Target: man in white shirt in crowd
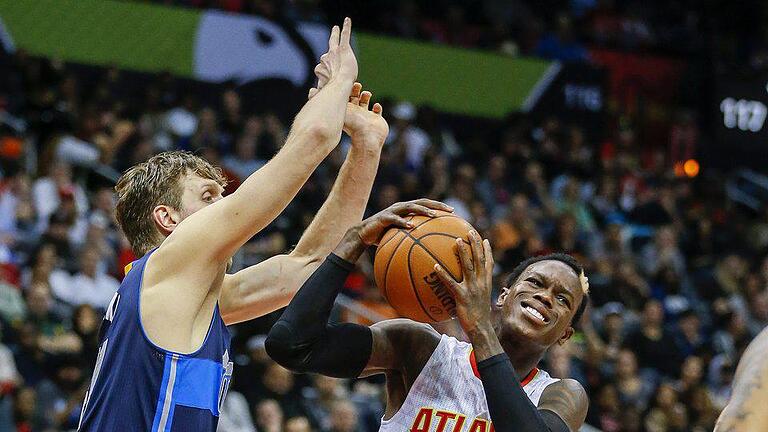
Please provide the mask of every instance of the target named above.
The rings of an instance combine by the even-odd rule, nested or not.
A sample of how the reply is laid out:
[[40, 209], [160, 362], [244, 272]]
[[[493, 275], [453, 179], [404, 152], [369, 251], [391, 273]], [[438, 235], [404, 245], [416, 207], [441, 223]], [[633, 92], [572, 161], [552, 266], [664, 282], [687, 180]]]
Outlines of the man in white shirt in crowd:
[[119, 287], [119, 281], [99, 268], [99, 255], [96, 250], [87, 247], [81, 252], [79, 264], [79, 272], [72, 277], [64, 272], [54, 272], [51, 277], [51, 286], [54, 296], [68, 304], [74, 306], [82, 304], [88, 304], [98, 309], [106, 309], [112, 297]]

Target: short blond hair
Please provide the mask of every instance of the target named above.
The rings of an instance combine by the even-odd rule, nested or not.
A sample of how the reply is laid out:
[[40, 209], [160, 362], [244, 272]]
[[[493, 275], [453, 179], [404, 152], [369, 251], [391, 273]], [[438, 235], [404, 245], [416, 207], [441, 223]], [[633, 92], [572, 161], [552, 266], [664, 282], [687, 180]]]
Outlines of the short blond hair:
[[140, 258], [164, 239], [153, 223], [152, 214], [154, 207], [162, 204], [181, 211], [183, 190], [180, 180], [189, 173], [213, 180], [224, 187], [226, 182], [221, 170], [200, 157], [185, 151], [170, 151], [158, 154], [145, 161], [134, 166], [127, 170], [118, 181], [115, 188], [117, 194], [116, 219], [126, 236], [134, 253]]

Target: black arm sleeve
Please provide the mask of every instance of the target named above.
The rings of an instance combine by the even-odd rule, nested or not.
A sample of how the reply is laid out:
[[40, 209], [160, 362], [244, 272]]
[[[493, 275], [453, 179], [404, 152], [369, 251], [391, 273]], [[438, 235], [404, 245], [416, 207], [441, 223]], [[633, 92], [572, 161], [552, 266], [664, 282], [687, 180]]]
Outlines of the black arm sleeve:
[[547, 410], [540, 410], [532, 403], [519, 383], [519, 380], [507, 355], [502, 353], [479, 362], [477, 366], [482, 381], [491, 419], [496, 432], [569, 432], [569, 428], [563, 420], [555, 413]]
[[369, 360], [372, 350], [372, 334], [369, 327], [351, 324], [327, 324], [336, 298], [342, 288], [347, 275], [355, 267], [332, 253], [307, 280], [285, 310], [280, 318], [270, 331], [265, 342], [267, 353], [278, 363], [287, 368], [297, 372], [312, 372], [340, 378], [351, 378], [359, 376]]

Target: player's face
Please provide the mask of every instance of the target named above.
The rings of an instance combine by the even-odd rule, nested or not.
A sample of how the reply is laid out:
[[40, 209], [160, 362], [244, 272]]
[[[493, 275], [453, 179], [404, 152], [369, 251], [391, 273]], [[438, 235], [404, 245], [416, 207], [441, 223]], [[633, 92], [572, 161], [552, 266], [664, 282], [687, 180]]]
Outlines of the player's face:
[[[182, 192], [182, 208], [180, 212], [180, 221], [185, 219], [196, 212], [222, 199], [224, 190], [217, 182], [211, 179], [205, 178], [192, 174], [187, 174], [181, 182]], [[231, 269], [233, 262], [232, 257], [227, 261], [227, 269]]]
[[205, 178], [192, 174], [188, 174], [181, 180], [182, 194], [182, 199], [181, 220], [203, 208], [223, 198], [223, 188], [214, 180]]
[[497, 302], [497, 306], [502, 308], [501, 338], [506, 334], [514, 335], [516, 339], [522, 337], [546, 348], [558, 342], [564, 343], [573, 333], [571, 321], [584, 297], [579, 277], [567, 264], [555, 260], [535, 262], [525, 270], [512, 287], [504, 289]]

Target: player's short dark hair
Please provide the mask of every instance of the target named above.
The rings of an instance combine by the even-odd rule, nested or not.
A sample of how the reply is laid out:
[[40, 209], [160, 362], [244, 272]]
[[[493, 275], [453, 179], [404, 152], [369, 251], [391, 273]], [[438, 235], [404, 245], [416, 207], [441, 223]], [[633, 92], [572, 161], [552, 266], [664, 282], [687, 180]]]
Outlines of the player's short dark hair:
[[[569, 266], [577, 275], [581, 275], [584, 270], [580, 264], [573, 256], [563, 253], [553, 253], [549, 254], [531, 257], [523, 261], [515, 267], [505, 281], [505, 286], [509, 288], [516, 282], [524, 271], [531, 265], [538, 262], [552, 260], [561, 262]], [[570, 324], [579, 322], [589, 302], [589, 294], [585, 293], [581, 303], [578, 308]]]

